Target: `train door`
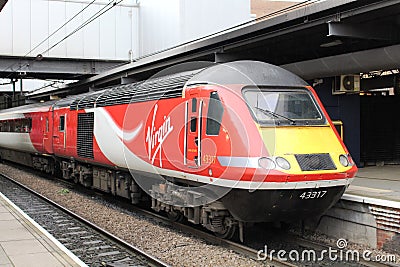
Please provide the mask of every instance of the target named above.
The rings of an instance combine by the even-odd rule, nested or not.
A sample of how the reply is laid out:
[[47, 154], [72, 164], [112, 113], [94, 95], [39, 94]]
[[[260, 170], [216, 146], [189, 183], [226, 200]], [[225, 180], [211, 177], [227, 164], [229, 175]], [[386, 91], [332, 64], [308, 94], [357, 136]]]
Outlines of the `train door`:
[[46, 153], [52, 153], [52, 140], [50, 130], [50, 125], [48, 113], [45, 113], [42, 117], [44, 123], [43, 134], [43, 148]]
[[201, 164], [201, 140], [203, 124], [202, 118], [203, 110], [203, 100], [195, 96], [186, 103], [185, 119], [186, 121], [185, 129], [186, 135], [185, 133], [184, 148], [185, 146], [184, 155], [184, 164], [190, 168], [198, 168]]
[[54, 116], [53, 121], [53, 145], [54, 153], [65, 153], [66, 149], [66, 141], [67, 115], [66, 113], [53, 112]]

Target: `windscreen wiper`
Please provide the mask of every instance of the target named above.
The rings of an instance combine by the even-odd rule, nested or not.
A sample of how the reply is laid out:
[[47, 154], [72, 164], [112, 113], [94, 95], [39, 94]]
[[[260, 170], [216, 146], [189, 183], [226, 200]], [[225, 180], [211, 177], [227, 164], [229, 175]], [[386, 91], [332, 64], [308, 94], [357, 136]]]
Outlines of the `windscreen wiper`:
[[296, 122], [296, 121], [280, 114], [274, 112], [269, 110], [264, 109], [257, 107], [253, 107], [258, 110], [259, 110], [265, 114], [267, 115], [271, 115], [275, 117], [276, 118], [282, 118], [286, 120], [292, 122], [290, 123], [294, 125]]

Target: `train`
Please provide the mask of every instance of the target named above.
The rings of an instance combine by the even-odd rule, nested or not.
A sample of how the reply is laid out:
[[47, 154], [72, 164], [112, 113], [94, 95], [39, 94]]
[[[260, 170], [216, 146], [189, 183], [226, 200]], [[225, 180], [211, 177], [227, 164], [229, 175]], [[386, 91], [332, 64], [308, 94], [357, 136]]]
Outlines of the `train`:
[[299, 77], [279, 67], [267, 63], [255, 61], [237, 61], [153, 77], [144, 81], [107, 87], [103, 89], [48, 102], [31, 104], [0, 111], [0, 159], [22, 164], [47, 173], [58, 175], [92, 189], [107, 192], [119, 198], [129, 199], [133, 204], [148, 203], [154, 211], [165, 212], [172, 220], [185, 219], [192, 223], [201, 225], [223, 238], [232, 238], [238, 231], [242, 239], [244, 226], [260, 222], [291, 222], [321, 215], [338, 201], [355, 176], [357, 168], [314, 89]]

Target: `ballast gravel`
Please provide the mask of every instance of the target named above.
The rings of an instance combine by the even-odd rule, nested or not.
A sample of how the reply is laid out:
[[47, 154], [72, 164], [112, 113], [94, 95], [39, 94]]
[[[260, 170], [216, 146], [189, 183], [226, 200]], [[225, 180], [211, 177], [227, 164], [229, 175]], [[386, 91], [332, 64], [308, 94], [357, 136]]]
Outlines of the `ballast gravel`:
[[138, 247], [148, 253], [172, 266], [265, 266], [265, 262], [253, 260], [227, 249], [214, 245], [208, 244], [203, 240], [158, 224], [154, 221], [147, 219], [142, 216], [136, 216], [100, 203], [91, 197], [80, 194], [69, 190], [65, 190], [65, 186], [54, 181], [46, 179], [34, 174], [0, 163], [0, 173], [7, 175], [52, 200], [129, 243]]

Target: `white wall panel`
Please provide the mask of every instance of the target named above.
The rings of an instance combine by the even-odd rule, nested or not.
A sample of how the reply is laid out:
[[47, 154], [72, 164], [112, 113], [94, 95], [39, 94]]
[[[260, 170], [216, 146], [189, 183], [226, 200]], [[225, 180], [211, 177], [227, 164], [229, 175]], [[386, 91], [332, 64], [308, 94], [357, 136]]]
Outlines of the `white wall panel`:
[[181, 4], [182, 30], [182, 41], [185, 42], [220, 31], [250, 20], [250, 2], [242, 0], [220, 0], [216, 1], [210, 0], [205, 0], [201, 1], [195, 0], [180, 0]]
[[7, 4], [13, 4], [13, 11], [18, 12], [18, 16], [13, 16], [13, 22], [12, 20], [13, 30], [13, 55], [24, 55], [30, 51], [31, 38], [30, 23], [31, 0], [14, 0]]
[[239, 24], [250, 20], [250, 1], [248, 0], [183, 0], [142, 0], [140, 6], [140, 19], [141, 55], [145, 55], [151, 53], [202, 37]]
[[[100, 58], [100, 45], [99, 40], [100, 28], [100, 24], [99, 20], [95, 20], [82, 29], [83, 33], [83, 43], [84, 57], [87, 58]], [[83, 13], [83, 17], [87, 19], [92, 15], [99, 11], [101, 7], [102, 6], [96, 5], [92, 5], [86, 9], [84, 15]]]
[[[32, 5], [31, 6], [31, 20], [30, 24], [31, 38], [31, 46], [30, 50], [34, 50], [28, 56], [36, 56], [40, 53], [46, 50], [48, 46], [48, 41], [42, 42], [50, 35], [48, 26], [49, 18], [49, 2], [41, 0], [31, 0]], [[39, 45], [39, 44], [43, 42], [43, 44]], [[37, 45], [38, 47], [34, 49]]]
[[175, 45], [181, 41], [180, 19], [179, 14], [180, 4], [179, 0], [172, 0], [168, 1], [158, 0], [143, 0], [140, 4], [140, 9], [139, 11], [141, 32], [140, 33], [141, 49], [140, 54], [145, 55]]
[[[126, 0], [119, 6], [114, 7], [103, 15], [52, 48], [51, 47], [69, 34], [108, 4], [111, 0], [98, 0], [80, 14], [28, 55], [35, 56], [51, 48], [49, 52], [44, 53], [44, 56], [55, 57], [107, 59], [117, 59], [128, 60], [130, 49], [138, 55], [138, 8], [135, 0]], [[53, 33], [66, 22], [89, 4], [92, 0], [12, 0], [7, 3], [0, 14], [0, 25], [2, 25], [0, 32], [0, 55], [6, 55], [23, 56]], [[106, 9], [113, 5], [109, 5]]]
[[129, 52], [133, 47], [133, 38], [134, 34], [133, 30], [132, 10], [120, 7], [116, 7], [116, 29], [115, 27], [116, 32], [115, 40], [116, 52], [115, 57], [119, 59], [122, 58], [129, 58]]
[[115, 32], [116, 26], [115, 20], [116, 20], [115, 8], [113, 8], [102, 16], [100, 18], [100, 36], [99, 40], [100, 44], [100, 58], [114, 58], [116, 53], [115, 52], [115, 40], [116, 36]]
[[[129, 51], [133, 50], [133, 58], [159, 51], [241, 23], [250, 18], [250, 0], [141, 0], [139, 7], [135, 6], [137, 0], [126, 0], [120, 5], [113, 8], [53, 48], [50, 48], [69, 34], [85, 21], [111, 1], [112, 0], [98, 0], [74, 19], [52, 36], [42, 45], [30, 53], [31, 57], [50, 49], [44, 56], [55, 57], [106, 59], [130, 59]], [[7, 3], [0, 14], [0, 55], [8, 55], [23, 56], [91, 2], [91, 0], [12, 0]]]
[[[50, 34], [54, 33], [56, 30], [66, 22], [66, 2], [49, 1], [49, 21], [48, 25]], [[50, 50], [49, 52], [44, 54], [43, 56], [58, 57], [66, 57], [66, 45], [64, 41], [55, 47]], [[49, 38], [48, 43], [48, 48], [52, 47], [55, 44], [64, 37], [66, 36], [67, 32], [65, 26], [58, 31], [51, 37]]]
[[13, 25], [12, 16], [13, 10], [13, 6], [10, 2], [5, 5], [3, 9], [0, 13], [0, 23], [1, 27], [0, 34], [0, 54], [7, 55], [9, 55], [13, 53]]
[[[77, 31], [65, 40], [66, 50], [66, 57], [77, 57], [82, 58], [84, 57], [83, 40], [83, 30]], [[65, 16], [66, 22], [72, 18], [77, 14], [83, 9], [85, 5], [81, 3], [69, 3], [66, 7], [66, 18]], [[70, 22], [66, 25], [66, 29], [67, 35], [75, 31], [82, 24], [85, 19], [81, 13]]]

